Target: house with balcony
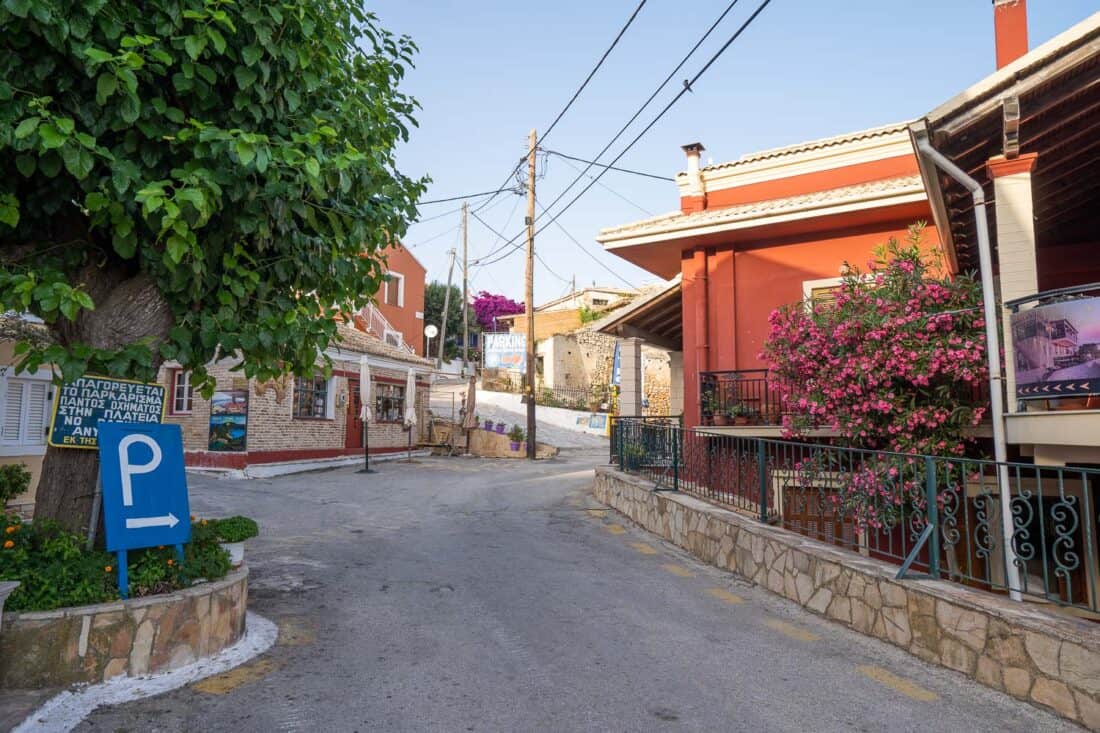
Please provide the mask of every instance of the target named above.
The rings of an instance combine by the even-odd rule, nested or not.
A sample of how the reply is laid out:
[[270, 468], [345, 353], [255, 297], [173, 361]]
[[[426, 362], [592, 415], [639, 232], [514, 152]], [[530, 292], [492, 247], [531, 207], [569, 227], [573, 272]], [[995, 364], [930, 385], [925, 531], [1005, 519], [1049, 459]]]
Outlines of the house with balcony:
[[390, 345], [420, 356], [425, 356], [424, 321], [424, 312], [426, 281], [426, 269], [402, 243], [394, 242], [381, 253], [386, 270], [383, 282], [375, 297], [376, 303], [369, 307], [366, 316], [367, 330]]
[[[686, 144], [687, 170], [676, 176], [680, 208], [672, 213], [600, 231], [597, 239], [607, 250], [664, 279], [678, 278], [679, 318], [656, 327], [632, 323], [629, 316], [616, 325], [624, 332], [645, 333], [652, 343], [678, 343], [674, 370], [683, 374], [683, 413], [685, 426], [724, 424], [734, 404], [753, 425], [735, 428], [779, 436], [778, 406], [767, 386], [766, 366], [760, 358], [772, 310], [801, 299], [828, 300], [849, 263], [861, 266], [871, 257], [874, 248], [892, 237], [904, 238], [909, 226], [918, 221], [932, 222], [932, 212], [907, 124], [894, 124], [750, 154], [729, 162], [700, 167], [701, 143]], [[948, 259], [934, 224], [925, 228], [924, 245]]]
[[[1032, 50], [1028, 48], [1026, 0], [994, 1], [998, 70], [917, 120], [749, 155], [727, 163], [699, 167], [700, 144], [686, 145], [687, 170], [679, 175], [680, 211], [601, 231], [597, 238], [606, 249], [660, 276], [681, 275], [680, 335], [686, 426], [706, 426], [694, 431], [626, 425], [632, 442], [620, 445], [619, 465], [640, 469], [656, 480], [819, 539], [898, 564], [906, 561], [966, 584], [1100, 620], [1100, 534], [1097, 517], [1100, 453], [1100, 250], [1096, 246], [1100, 185], [1093, 172], [1100, 159], [1100, 13]], [[809, 433], [805, 444], [779, 440], [778, 412], [759, 356], [772, 310], [791, 302], [828, 302], [842, 267], [864, 264], [873, 248], [917, 221], [926, 221], [923, 246], [940, 257], [947, 275], [973, 271], [984, 276], [1001, 322], [1005, 378], [990, 385], [1007, 399], [1002, 420], [979, 427], [978, 436], [1004, 435], [1008, 461], [924, 456], [927, 468], [896, 465], [890, 455], [827, 444], [828, 430]], [[902, 510], [876, 525], [860, 524], [845, 508], [858, 480], [888, 493], [907, 483], [929, 485], [942, 505], [938, 518], [901, 499]], [[623, 334], [669, 339], [677, 329], [670, 324], [624, 314]], [[754, 425], [728, 425], [731, 404]], [[938, 538], [931, 550], [906, 523]]]

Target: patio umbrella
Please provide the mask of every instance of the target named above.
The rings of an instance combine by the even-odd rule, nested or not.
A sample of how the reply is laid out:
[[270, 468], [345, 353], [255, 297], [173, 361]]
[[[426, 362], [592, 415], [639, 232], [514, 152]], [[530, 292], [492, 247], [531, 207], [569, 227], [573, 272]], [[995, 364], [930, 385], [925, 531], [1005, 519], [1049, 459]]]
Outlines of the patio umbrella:
[[465, 412], [462, 427], [466, 433], [466, 452], [469, 452], [469, 444], [470, 436], [469, 431], [478, 427], [477, 421], [475, 413], [476, 407], [476, 377], [472, 376], [468, 378], [468, 389], [466, 395]]
[[413, 431], [417, 424], [416, 395], [416, 380], [414, 371], [411, 367], [408, 371], [405, 396], [405, 403], [406, 407], [404, 417], [404, 423], [409, 432], [408, 445], [408, 459], [411, 463], [411, 452]]
[[360, 361], [360, 396], [361, 408], [359, 416], [362, 428], [365, 466], [361, 473], [368, 473], [372, 472], [369, 466], [369, 425], [372, 419], [371, 400], [371, 374], [367, 355], [362, 355]]

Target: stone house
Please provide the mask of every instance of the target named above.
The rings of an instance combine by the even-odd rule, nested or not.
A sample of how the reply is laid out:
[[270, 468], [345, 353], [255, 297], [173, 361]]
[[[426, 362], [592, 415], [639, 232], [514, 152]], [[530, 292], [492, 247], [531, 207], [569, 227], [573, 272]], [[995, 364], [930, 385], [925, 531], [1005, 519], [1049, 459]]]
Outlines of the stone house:
[[166, 422], [179, 424], [183, 430], [186, 463], [189, 467], [240, 471], [254, 475], [351, 463], [363, 457], [364, 439], [360, 411], [359, 363], [364, 354], [371, 368], [373, 413], [367, 437], [371, 455], [407, 450], [411, 433], [404, 426], [407, 375], [410, 369], [416, 374], [416, 396], [417, 424], [410, 438], [414, 446], [427, 434], [428, 402], [432, 362], [375, 337], [350, 324], [339, 325], [339, 341], [325, 351], [333, 366], [331, 376], [325, 377], [319, 368], [314, 378], [288, 376], [264, 382], [248, 379], [233, 369], [241, 362], [235, 357], [222, 358], [209, 368], [217, 383], [215, 396], [208, 401], [192, 389], [189, 373], [170, 363], [161, 368], [158, 380], [167, 390]]

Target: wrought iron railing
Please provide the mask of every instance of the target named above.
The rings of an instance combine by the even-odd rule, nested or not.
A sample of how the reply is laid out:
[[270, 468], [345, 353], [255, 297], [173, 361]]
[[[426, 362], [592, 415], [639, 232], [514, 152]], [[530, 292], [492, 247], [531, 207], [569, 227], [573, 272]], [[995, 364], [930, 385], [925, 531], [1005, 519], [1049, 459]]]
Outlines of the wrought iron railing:
[[770, 387], [768, 381], [768, 370], [763, 369], [728, 371], [708, 371], [700, 373], [700, 395], [701, 415], [704, 424], [717, 426], [749, 424], [779, 425], [780, 419], [779, 400]]
[[[609, 420], [609, 463], [616, 465], [619, 461], [619, 446], [623, 440], [627, 446], [641, 442], [639, 430], [641, 425], [682, 427], [682, 417], [666, 415], [628, 416], [612, 415]], [[620, 425], [627, 432], [627, 436], [619, 436]]]
[[662, 489], [687, 492], [766, 522], [872, 557], [900, 565], [899, 577], [916, 572], [995, 592], [1015, 592], [1045, 602], [1100, 612], [1100, 547], [1097, 540], [1099, 470], [951, 457], [903, 454], [817, 444], [715, 434], [703, 428], [684, 429], [674, 425], [653, 425], [637, 419], [619, 421], [611, 450], [618, 468], [646, 477]]

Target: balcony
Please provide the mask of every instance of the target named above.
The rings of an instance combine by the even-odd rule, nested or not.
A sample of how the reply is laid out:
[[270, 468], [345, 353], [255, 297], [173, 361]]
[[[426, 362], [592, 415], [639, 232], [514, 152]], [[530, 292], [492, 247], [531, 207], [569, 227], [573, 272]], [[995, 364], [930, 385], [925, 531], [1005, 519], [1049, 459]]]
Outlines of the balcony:
[[709, 371], [700, 373], [700, 399], [702, 423], [707, 426], [720, 427], [769, 427], [778, 428], [781, 424], [780, 401], [768, 384], [768, 370], [764, 369], [753, 370]]

